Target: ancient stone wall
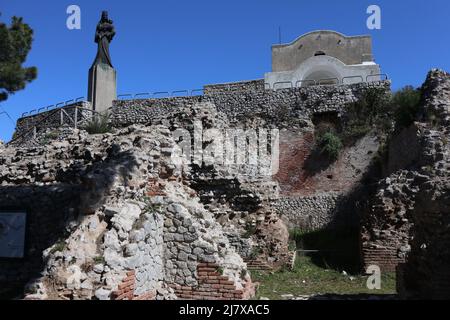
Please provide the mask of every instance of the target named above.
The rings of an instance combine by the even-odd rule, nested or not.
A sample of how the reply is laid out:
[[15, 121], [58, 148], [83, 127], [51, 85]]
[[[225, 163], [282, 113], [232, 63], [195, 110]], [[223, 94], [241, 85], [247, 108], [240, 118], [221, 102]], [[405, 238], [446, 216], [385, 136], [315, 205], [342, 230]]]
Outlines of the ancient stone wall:
[[450, 150], [448, 146], [450, 139], [449, 125], [450, 121], [450, 74], [439, 70], [431, 70], [422, 88], [423, 96], [423, 117], [419, 130], [423, 147], [418, 165], [421, 175], [417, 175], [416, 182], [418, 189], [414, 198], [415, 202], [410, 215], [410, 221], [412, 225], [410, 231], [410, 250], [404, 262], [397, 269], [397, 289], [402, 298], [419, 299], [439, 299], [448, 300], [450, 296], [450, 159]]
[[[82, 222], [66, 241], [69, 248], [61, 255], [54, 252], [48, 255], [50, 265], [58, 267], [58, 279], [72, 279], [70, 284], [58, 281], [57, 297], [111, 299], [159, 298], [172, 295], [169, 286], [179, 294], [217, 298], [245, 297], [255, 288], [248, 276], [243, 258], [254, 268], [276, 268], [292, 264], [292, 254], [288, 248], [288, 231], [280, 216], [292, 226], [312, 230], [323, 228], [339, 220], [336, 213], [340, 195], [356, 185], [379, 145], [370, 137], [343, 153], [342, 158], [326, 170], [309, 171], [308, 163], [314, 144], [314, 122], [317, 115], [332, 114], [338, 118], [344, 113], [346, 104], [357, 100], [364, 90], [380, 86], [388, 90], [389, 82], [332, 87], [295, 88], [275, 91], [265, 89], [262, 81], [206, 86], [204, 96], [141, 100], [116, 101], [112, 109], [110, 119], [117, 132], [96, 137], [93, 142], [82, 131], [75, 143], [69, 138], [49, 143], [51, 151], [44, 148], [48, 143], [41, 141], [36, 148], [43, 149], [38, 162], [30, 168], [17, 158], [21, 166], [5, 166], [3, 182], [16, 185], [73, 181], [74, 185], [83, 187], [78, 213], [95, 215], [97, 222]], [[214, 164], [210, 166], [187, 165], [182, 170], [172, 163], [173, 141], [170, 131], [180, 128], [192, 132], [198, 120], [204, 128], [214, 128], [222, 132], [227, 128], [264, 129], [282, 129], [280, 136], [280, 175], [259, 175], [252, 166]], [[87, 256], [75, 250], [76, 233], [93, 232]], [[220, 271], [200, 271], [199, 264], [219, 265]], [[202, 149], [218, 140], [216, 135], [199, 144]], [[72, 266], [67, 259], [74, 256], [80, 262]], [[181, 180], [188, 181], [191, 189], [178, 185]], [[242, 145], [237, 143], [238, 150], [248, 150], [245, 140]], [[157, 126], [165, 130], [157, 129], [156, 137], [148, 134]], [[135, 128], [136, 123], [145, 124], [147, 129]], [[163, 212], [164, 219], [157, 220], [158, 212]], [[93, 263], [98, 255], [104, 263]], [[52, 159], [47, 165], [40, 162], [46, 158]], [[186, 199], [188, 193], [193, 193], [194, 199]], [[280, 191], [283, 199], [277, 199]]]
[[317, 230], [335, 223], [336, 213], [338, 209], [338, 203], [340, 195], [332, 193], [331, 194], [321, 193], [317, 195], [309, 197], [281, 197], [276, 203], [276, 207], [279, 214], [286, 222], [291, 229], [296, 228], [304, 230]]
[[229, 281], [224, 285], [234, 287], [233, 296], [255, 289], [243, 261], [230, 244], [221, 226], [199, 201], [194, 190], [181, 183], [181, 169], [172, 162], [173, 141], [168, 129], [161, 127], [139, 127], [133, 126], [112, 134], [90, 136], [76, 129], [66, 141], [54, 141], [38, 147], [18, 149], [11, 147], [2, 150], [0, 161], [1, 209], [16, 208], [29, 210], [29, 226], [25, 259], [0, 261], [1, 288], [22, 288], [27, 282], [26, 299], [172, 299], [176, 297], [169, 285], [190, 286], [194, 291], [199, 289], [201, 276], [198, 268], [203, 262], [218, 265], [221, 281]]
[[364, 266], [377, 265], [386, 271], [398, 271], [398, 290], [404, 297], [427, 298], [450, 298], [450, 279], [447, 272], [450, 268], [449, 261], [448, 215], [450, 211], [449, 182], [450, 157], [448, 143], [450, 137], [448, 128], [450, 75], [438, 70], [432, 70], [422, 88], [422, 100], [418, 121], [395, 135], [391, 140], [389, 150], [389, 158], [384, 170], [389, 176], [380, 181], [362, 221], [361, 247]]
[[[389, 91], [390, 81], [385, 81], [338, 86], [323, 86], [303, 88], [297, 88], [278, 90], [265, 90], [263, 79], [258, 81], [205, 86], [204, 95], [202, 96], [115, 101], [112, 110], [111, 121], [116, 126], [125, 126], [135, 123], [150, 123], [162, 117], [168, 119], [168, 115], [180, 112], [180, 108], [188, 108], [198, 101], [214, 103], [218, 112], [225, 114], [231, 126], [252, 126], [256, 125], [269, 127], [288, 128], [304, 126], [304, 120], [310, 120], [313, 114], [334, 111], [341, 111], [347, 103], [353, 102], [365, 89], [373, 87], [382, 87]], [[255, 118], [260, 118], [259, 122], [255, 123]]]
[[404, 262], [410, 249], [409, 242], [409, 233], [411, 226], [409, 219], [414, 202], [414, 196], [418, 189], [414, 185], [414, 176], [405, 171], [401, 171], [380, 182], [376, 193], [371, 200], [368, 210], [363, 217], [362, 225], [361, 246], [363, 262], [365, 268], [371, 265], [377, 265], [384, 271], [394, 272], [398, 264]]
[[[313, 213], [315, 223], [307, 223], [309, 230], [326, 226], [328, 221], [332, 220], [336, 211], [329, 200], [328, 193], [344, 193], [354, 188], [378, 149], [379, 145], [375, 137], [366, 137], [353, 148], [344, 152], [342, 158], [335, 164], [326, 168], [316, 168], [318, 163], [312, 155], [315, 141], [313, 120], [317, 115], [334, 114], [338, 119], [345, 111], [346, 105], [357, 100], [367, 88], [381, 87], [388, 91], [390, 83], [386, 81], [340, 86], [328, 86], [275, 90], [265, 90], [263, 79], [245, 82], [205, 86], [204, 96], [140, 100], [115, 101], [111, 118], [115, 126], [125, 126], [131, 123], [163, 124], [171, 128], [180, 128], [180, 114], [190, 114], [194, 117], [199, 117], [199, 112], [191, 107], [199, 101], [209, 102], [214, 106], [215, 118], [220, 118], [220, 125], [207, 123], [206, 126], [219, 129], [237, 127], [247, 129], [266, 128], [275, 128], [280, 129], [279, 139], [280, 145], [279, 171], [275, 174], [275, 180], [279, 183], [282, 195], [298, 202], [303, 202], [303, 199], [328, 200], [315, 202], [312, 206], [321, 209]], [[280, 202], [279, 213], [283, 212], [287, 222], [292, 217], [290, 225], [295, 226], [295, 221], [305, 226], [304, 220], [298, 218], [299, 214], [295, 209], [290, 210]], [[207, 182], [215, 186], [218, 177]], [[189, 131], [192, 125], [188, 125]]]
[[205, 95], [210, 96], [216, 94], [220, 94], [226, 92], [230, 92], [235, 91], [233, 92], [246, 91], [262, 91], [266, 89], [264, 79], [259, 79], [257, 80], [253, 80], [237, 82], [226, 83], [218, 84], [205, 85], [203, 91]]

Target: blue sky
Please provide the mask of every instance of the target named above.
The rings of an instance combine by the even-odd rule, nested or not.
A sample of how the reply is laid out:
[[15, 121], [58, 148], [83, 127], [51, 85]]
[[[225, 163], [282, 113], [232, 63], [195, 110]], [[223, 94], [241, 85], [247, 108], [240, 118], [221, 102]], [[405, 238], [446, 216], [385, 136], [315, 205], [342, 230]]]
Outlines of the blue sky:
[[[116, 26], [117, 34], [111, 46], [112, 61], [118, 72], [118, 93], [131, 93], [201, 88], [204, 84], [227, 82], [260, 78], [271, 69], [271, 45], [278, 42], [278, 27], [282, 29], [282, 42], [290, 42], [303, 33], [319, 29], [332, 29], [348, 35], [369, 34], [373, 36], [374, 57], [393, 81], [394, 90], [408, 84], [420, 86], [430, 68], [437, 67], [450, 71], [450, 57], [449, 24], [450, 2], [446, 0], [395, 0], [348, 0], [344, 1], [326, 0], [317, 1], [305, 0], [235, 0], [220, 1], [206, 0], [175, 1], [171, 0], [160, 1], [134, 0], [123, 1], [91, 0], [41, 0], [37, 1], [3, 0], [0, 5], [1, 21], [9, 21], [12, 15], [22, 16], [35, 31], [35, 40], [27, 64], [37, 66], [39, 70], [38, 79], [0, 105], [0, 112], [5, 109], [15, 121], [23, 112], [78, 97], [87, 95], [87, 74], [96, 52], [96, 46], [93, 42], [95, 27], [102, 10], [107, 9]], [[366, 8], [372, 4], [378, 4], [382, 10], [382, 30], [368, 30], [366, 26]], [[66, 9], [71, 3], [81, 7], [81, 30], [67, 30], [66, 25]], [[5, 115], [0, 115], [0, 139], [9, 141], [15, 126]]]

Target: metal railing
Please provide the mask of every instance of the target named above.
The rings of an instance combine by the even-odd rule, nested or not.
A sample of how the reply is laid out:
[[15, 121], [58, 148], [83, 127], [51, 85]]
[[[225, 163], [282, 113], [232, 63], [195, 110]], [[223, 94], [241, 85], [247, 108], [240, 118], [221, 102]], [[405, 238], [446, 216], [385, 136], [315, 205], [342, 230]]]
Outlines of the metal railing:
[[184, 90], [168, 91], [146, 92], [139, 93], [133, 94], [121, 94], [117, 96], [118, 100], [126, 100], [143, 99], [148, 98], [148, 99], [179, 97], [199, 96], [204, 94], [204, 89], [193, 89], [191, 90]]
[[[335, 86], [340, 85], [345, 85], [361, 83], [366, 83], [389, 80], [389, 76], [384, 73], [380, 73], [366, 76], [366, 78], [360, 75], [351, 76], [347, 76], [340, 79], [338, 78], [327, 78], [315, 80], [311, 79], [303, 80], [299, 80], [295, 82], [289, 81], [281, 81], [275, 82], [271, 85], [270, 83], [265, 82], [265, 89], [270, 90], [277, 90], [303, 87], [304, 84], [308, 84], [305, 86], [327, 86], [331, 85]], [[353, 79], [356, 79], [360, 81], [348, 81]]]
[[384, 81], [389, 80], [389, 78], [387, 74], [382, 74], [384, 73], [380, 74], [368, 75], [366, 78], [366, 82], [372, 82], [367, 79], [369, 79], [375, 77], [380, 77], [380, 80], [373, 80], [376, 81]]
[[[204, 89], [193, 89], [191, 90], [179, 90], [168, 92], [170, 91], [148, 92], [144, 92], [133, 94], [122, 94], [117, 96], [117, 100], [131, 100], [135, 99], [156, 98], [168, 98], [172, 97], [195, 96], [200, 96], [204, 94]], [[51, 110], [62, 108], [69, 106], [72, 104], [84, 101], [86, 101], [85, 96], [76, 98], [54, 104], [45, 107], [32, 109], [31, 111], [22, 113], [21, 118], [32, 116], [47, 112]]]
[[[302, 87], [302, 83], [313, 83], [311, 84], [316, 85], [316, 81], [314, 80], [299, 80], [295, 83], [295, 87]], [[269, 85], [269, 89], [270, 88], [270, 84], [268, 82], [267, 84]], [[299, 84], [301, 85], [298, 85]]]
[[[50, 127], [46, 124], [52, 116], [54, 117], [53, 126], [50, 128], [56, 128], [61, 127], [66, 125], [75, 129], [79, 128], [81, 126], [88, 121], [92, 120], [93, 116], [105, 116], [105, 115], [91, 109], [83, 107], [77, 105], [73, 105], [62, 108], [55, 109], [50, 111], [47, 116], [34, 123], [29, 127], [24, 132], [7, 143], [7, 145], [14, 143], [22, 139], [31, 139], [35, 140], [39, 131], [41, 127], [45, 128], [45, 129]], [[73, 110], [73, 114], [70, 114], [70, 110], [74, 109]]]
[[[341, 85], [346, 85], [358, 83], [365, 83], [377, 81], [389, 80], [388, 74], [381, 73], [380, 74], [368, 75], [365, 80], [364, 77], [359, 75], [353, 76], [347, 76], [340, 79], [338, 78], [331, 78], [314, 80], [310, 79], [306, 80], [299, 80], [294, 83], [291, 81], [279, 81], [272, 84], [268, 83], [264, 83], [266, 90], [277, 90], [303, 87], [304, 84], [308, 84], [305, 86], [318, 86]], [[204, 94], [204, 89], [194, 89], [192, 90], [178, 90], [174, 91], [144, 92], [133, 94], [121, 94], [117, 96], [117, 100], [129, 100], [151, 98], [155, 99], [158, 98], [184, 97], [195, 96], [200, 96]], [[74, 99], [69, 100], [45, 107], [31, 110], [22, 114], [21, 118], [31, 116], [50, 111], [51, 110], [65, 107], [78, 102], [85, 101], [85, 97], [79, 97]], [[347, 83], [345, 82], [352, 79], [358, 79], [358, 81]]]
[[339, 79], [337, 78], [324, 78], [326, 79], [322, 79], [318, 80], [318, 84], [319, 86], [326, 85], [339, 85], [341, 83]]
[[68, 106], [71, 104], [81, 102], [86, 100], [86, 98], [84, 97], [80, 97], [62, 102], [57, 103], [53, 105], [49, 105], [49, 106], [31, 110], [32, 111], [22, 113], [21, 118], [23, 118], [29, 116], [35, 115], [46, 112], [53, 109], [56, 109]]
[[347, 76], [342, 78], [342, 84], [346, 85], [345, 80], [349, 79], [349, 80], [354, 79], [358, 79], [361, 80], [356, 82], [352, 82], [349, 84], [356, 83], [360, 83], [364, 82], [364, 80], [363, 76], [357, 75], [355, 76]]
[[293, 88], [293, 83], [290, 81], [278, 81], [280, 82], [275, 82], [273, 85], [274, 90], [278, 90], [276, 88], [277, 84], [278, 86], [288, 84], [290, 85], [290, 88]]
[[9, 114], [10, 113], [5, 112], [7, 111], [2, 111], [1, 113], [0, 111], [0, 115], [6, 115], [4, 116], [8, 117], [8, 118], [14, 125], [14, 121]]

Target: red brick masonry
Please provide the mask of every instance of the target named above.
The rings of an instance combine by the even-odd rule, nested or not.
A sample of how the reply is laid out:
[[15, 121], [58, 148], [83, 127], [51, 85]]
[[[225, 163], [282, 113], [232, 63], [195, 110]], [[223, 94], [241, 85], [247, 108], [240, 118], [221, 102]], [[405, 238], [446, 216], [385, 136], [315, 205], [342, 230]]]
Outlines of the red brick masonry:
[[362, 251], [363, 253], [363, 260], [365, 270], [369, 265], [375, 265], [379, 266], [382, 271], [387, 272], [395, 272], [398, 265], [405, 262], [405, 259], [398, 256], [398, 250], [395, 248], [377, 248], [363, 247]]
[[197, 267], [198, 281], [198, 287], [193, 287], [174, 285], [172, 286], [178, 298], [185, 300], [242, 300], [249, 299], [255, 295], [256, 285], [250, 281], [246, 281], [244, 289], [237, 289], [234, 282], [229, 280], [227, 276], [221, 275], [218, 271], [219, 265], [212, 263], [199, 263]]
[[135, 271], [129, 271], [126, 275], [121, 284], [119, 284], [118, 289], [112, 293], [112, 300], [155, 300], [156, 295], [156, 291], [149, 292], [139, 296], [135, 296]]
[[[221, 275], [218, 271], [220, 265], [213, 263], [199, 263], [197, 267], [198, 283], [198, 287], [192, 287], [176, 285], [171, 285], [179, 299], [190, 300], [244, 300], [249, 299], [255, 295], [256, 285], [250, 281], [246, 281], [244, 289], [237, 289], [235, 283], [229, 280], [227, 276]], [[155, 300], [156, 295], [155, 291], [149, 292], [139, 296], [135, 295], [135, 271], [128, 271], [121, 284], [119, 284], [118, 289], [112, 293], [112, 300]]]

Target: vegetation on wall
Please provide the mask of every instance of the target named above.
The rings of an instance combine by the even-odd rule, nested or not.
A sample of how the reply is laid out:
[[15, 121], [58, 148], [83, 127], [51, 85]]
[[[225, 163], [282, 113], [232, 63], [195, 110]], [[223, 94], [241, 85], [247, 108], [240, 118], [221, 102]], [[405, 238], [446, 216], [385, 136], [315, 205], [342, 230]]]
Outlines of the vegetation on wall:
[[83, 126], [83, 129], [87, 131], [90, 134], [102, 134], [112, 132], [112, 127], [109, 122], [109, 117], [106, 113], [105, 115], [98, 115], [93, 117], [87, 124]]
[[394, 117], [396, 125], [396, 129], [401, 129], [410, 126], [417, 118], [420, 108], [421, 93], [419, 89], [415, 89], [411, 86], [407, 86], [402, 89], [394, 93], [391, 100], [391, 105], [394, 111]]
[[339, 127], [335, 124], [323, 123], [316, 125], [316, 151], [331, 161], [335, 161], [338, 157], [340, 152], [344, 147], [353, 145], [359, 139], [371, 132], [378, 135], [382, 146], [389, 135], [395, 130], [400, 130], [412, 124], [415, 120], [419, 112], [421, 96], [420, 90], [415, 89], [411, 86], [407, 86], [392, 94], [388, 93], [382, 88], [370, 88], [363, 93], [357, 101], [348, 105]]
[[391, 130], [393, 125], [392, 120], [391, 96], [382, 88], [368, 88], [358, 100], [347, 107], [342, 131], [341, 135], [345, 145], [350, 145], [365, 135], [372, 131], [374, 131], [381, 135]]
[[341, 140], [338, 135], [330, 131], [319, 137], [318, 142], [321, 154], [326, 156], [328, 159], [332, 160], [336, 160], [338, 157], [340, 152], [343, 147], [342, 141]]

